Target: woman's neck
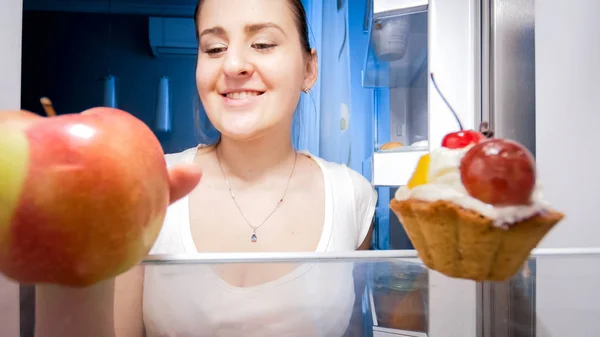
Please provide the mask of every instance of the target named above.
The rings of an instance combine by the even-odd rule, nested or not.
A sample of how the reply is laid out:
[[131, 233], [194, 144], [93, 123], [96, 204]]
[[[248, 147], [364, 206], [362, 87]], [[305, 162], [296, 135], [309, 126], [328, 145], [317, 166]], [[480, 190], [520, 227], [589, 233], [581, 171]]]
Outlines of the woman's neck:
[[268, 137], [263, 137], [251, 140], [238, 141], [222, 137], [216, 148], [218, 159], [223, 168], [228, 176], [233, 177], [250, 182], [261, 180], [268, 175], [289, 174], [290, 166], [293, 163], [296, 152], [289, 136], [283, 135]]

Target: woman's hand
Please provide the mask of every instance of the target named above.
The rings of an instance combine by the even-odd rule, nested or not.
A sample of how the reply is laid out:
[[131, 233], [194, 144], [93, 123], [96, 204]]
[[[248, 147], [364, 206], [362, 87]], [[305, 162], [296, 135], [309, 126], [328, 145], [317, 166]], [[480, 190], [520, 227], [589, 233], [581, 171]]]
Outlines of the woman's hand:
[[169, 169], [170, 191], [170, 205], [189, 194], [199, 183], [203, 172], [197, 166], [186, 164], [184, 165], [178, 165]]

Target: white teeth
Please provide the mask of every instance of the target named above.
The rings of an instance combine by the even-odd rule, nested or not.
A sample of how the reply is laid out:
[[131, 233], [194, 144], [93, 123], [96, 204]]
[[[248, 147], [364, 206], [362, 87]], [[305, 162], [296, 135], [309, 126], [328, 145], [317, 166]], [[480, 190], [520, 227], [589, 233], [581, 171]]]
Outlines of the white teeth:
[[231, 99], [238, 100], [247, 99], [245, 98], [253, 97], [258, 95], [258, 92], [233, 92], [227, 94], [226, 97]]

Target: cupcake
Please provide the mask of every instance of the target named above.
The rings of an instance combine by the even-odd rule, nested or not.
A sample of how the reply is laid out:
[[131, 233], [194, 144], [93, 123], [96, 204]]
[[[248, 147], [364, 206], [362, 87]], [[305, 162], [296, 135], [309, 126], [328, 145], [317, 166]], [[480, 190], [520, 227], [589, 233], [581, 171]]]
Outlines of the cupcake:
[[398, 217], [424, 264], [428, 267], [450, 277], [469, 279], [477, 281], [504, 281], [517, 273], [532, 251], [549, 231], [563, 218], [563, 214], [552, 209], [543, 199], [533, 157], [527, 149], [517, 142], [504, 139], [488, 139], [483, 133], [474, 131], [461, 131], [445, 136], [441, 147], [432, 151], [421, 158], [408, 184], [398, 189], [390, 204], [391, 209]]
[[543, 198], [533, 156], [525, 147], [515, 141], [504, 139], [493, 139], [493, 133], [485, 122], [481, 124], [479, 132], [472, 130], [464, 130], [460, 120], [435, 82], [434, 75], [430, 74], [432, 84], [456, 119], [461, 131], [448, 134], [442, 141], [442, 146], [421, 157], [408, 184], [398, 189], [389, 206], [400, 221], [413, 245], [426, 266], [447, 276], [478, 281], [504, 281], [515, 275], [527, 260], [531, 252], [554, 226], [564, 218], [563, 214], [553, 209]]

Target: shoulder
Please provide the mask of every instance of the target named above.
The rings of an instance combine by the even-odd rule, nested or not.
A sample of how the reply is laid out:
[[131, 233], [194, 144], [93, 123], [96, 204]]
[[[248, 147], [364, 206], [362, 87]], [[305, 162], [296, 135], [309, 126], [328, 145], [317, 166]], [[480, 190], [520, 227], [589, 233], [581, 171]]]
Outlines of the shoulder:
[[373, 186], [368, 179], [367, 179], [361, 174], [347, 166], [346, 165], [328, 161], [322, 158], [310, 155], [313, 159], [321, 164], [321, 166], [327, 170], [332, 180], [345, 184], [350, 184], [355, 194], [363, 194], [370, 197], [375, 191]]
[[346, 209], [350, 211], [354, 219], [357, 233], [358, 244], [361, 244], [369, 231], [375, 212], [378, 199], [377, 192], [369, 180], [359, 173], [345, 165], [328, 161], [318, 157], [310, 156], [316, 161], [327, 171], [331, 184], [331, 188], [335, 197], [336, 201], [342, 209]]

